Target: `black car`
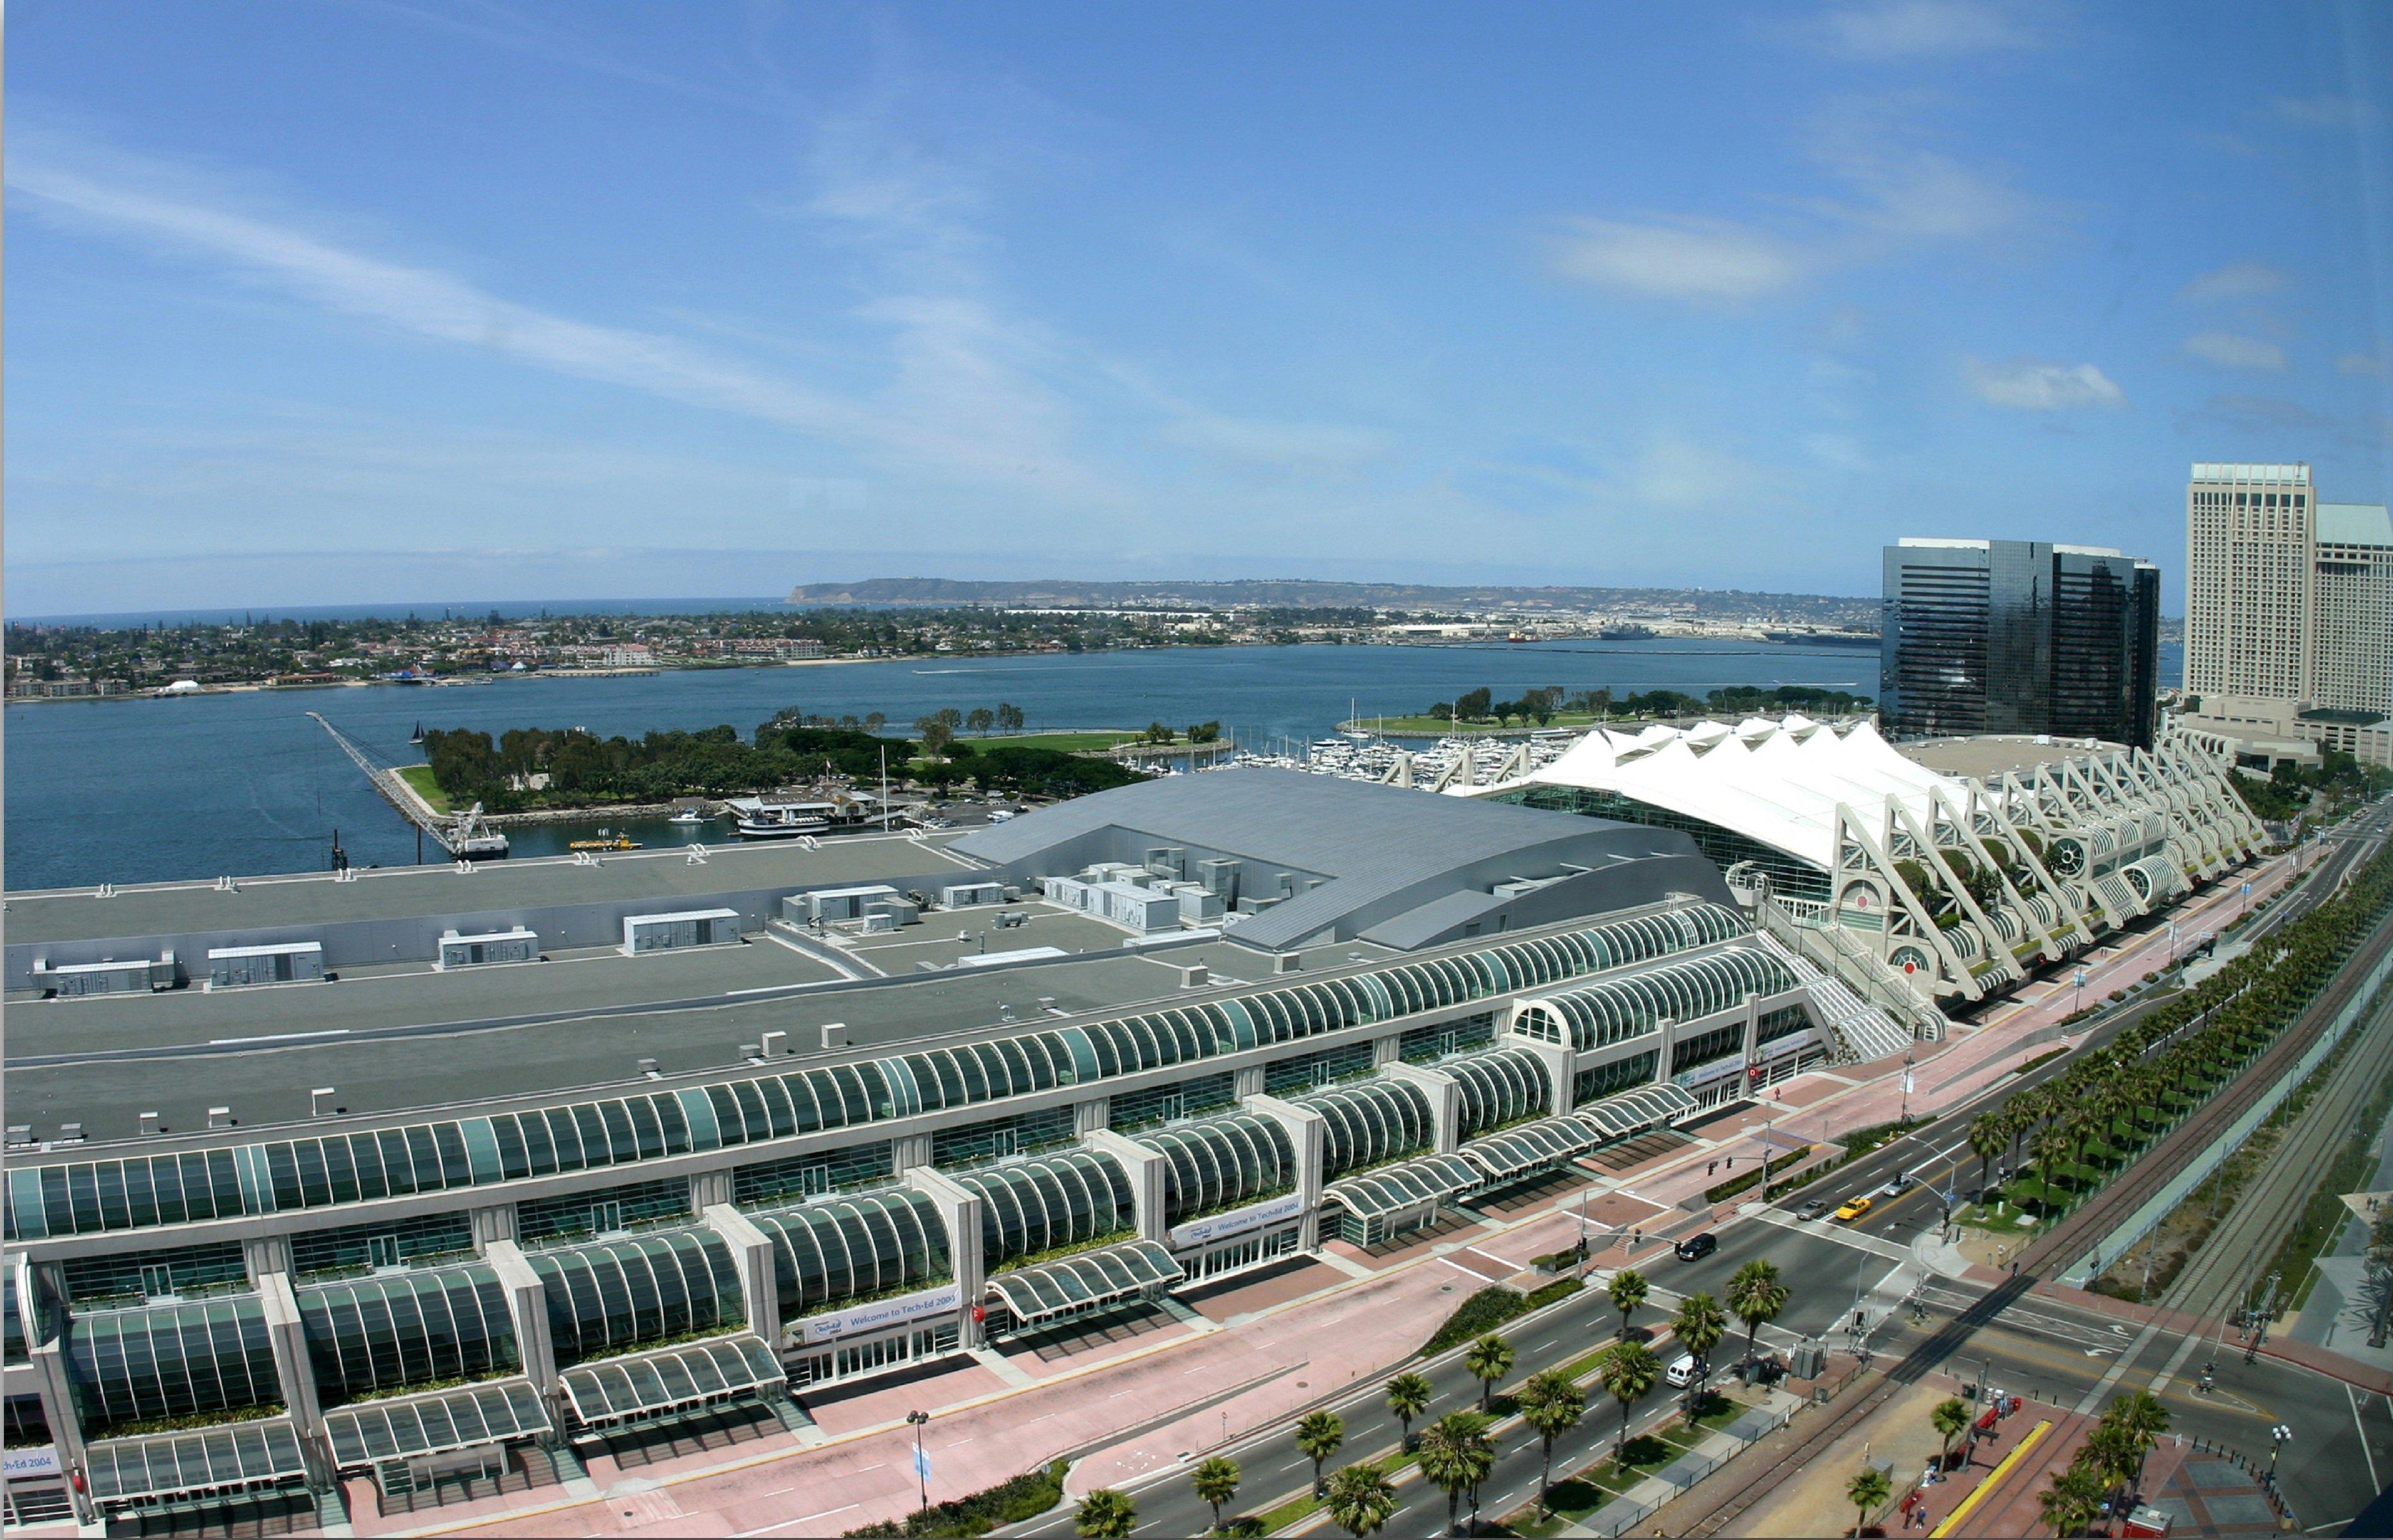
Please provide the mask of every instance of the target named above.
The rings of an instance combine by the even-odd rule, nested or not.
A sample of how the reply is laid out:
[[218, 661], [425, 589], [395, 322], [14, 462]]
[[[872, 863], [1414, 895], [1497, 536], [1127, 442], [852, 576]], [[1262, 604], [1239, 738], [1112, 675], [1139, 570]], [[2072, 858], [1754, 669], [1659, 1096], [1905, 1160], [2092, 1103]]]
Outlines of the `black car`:
[[1683, 1261], [1695, 1261], [1716, 1251], [1718, 1245], [1717, 1237], [1710, 1232], [1703, 1232], [1688, 1237], [1678, 1244], [1675, 1249], [1677, 1257]]

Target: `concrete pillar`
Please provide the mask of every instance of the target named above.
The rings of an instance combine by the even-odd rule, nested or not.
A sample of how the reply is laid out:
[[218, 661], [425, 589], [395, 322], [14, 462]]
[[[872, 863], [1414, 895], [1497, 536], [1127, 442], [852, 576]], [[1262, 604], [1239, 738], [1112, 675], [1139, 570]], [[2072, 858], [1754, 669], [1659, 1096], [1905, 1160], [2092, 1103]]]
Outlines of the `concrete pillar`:
[[515, 1241], [517, 1237], [516, 1207], [511, 1203], [476, 1207], [471, 1213], [471, 1221], [474, 1244], [477, 1251], [486, 1253], [491, 1243], [499, 1241]]
[[1575, 1104], [1576, 1052], [1571, 1046], [1525, 1038], [1508, 1040], [1505, 1047], [1523, 1047], [1535, 1053], [1545, 1068], [1550, 1085], [1550, 1116], [1560, 1116], [1572, 1111]]
[[691, 1212], [703, 1214], [710, 1207], [732, 1204], [733, 1178], [731, 1168], [723, 1168], [694, 1174], [690, 1179]]
[[1137, 1234], [1142, 1239], [1164, 1243], [1168, 1234], [1166, 1178], [1169, 1165], [1167, 1156], [1127, 1137], [1103, 1129], [1084, 1134], [1082, 1142], [1087, 1148], [1113, 1155], [1125, 1168], [1131, 1179], [1134, 1198]]
[[1402, 1059], [1401, 1043], [1401, 1033], [1383, 1036], [1372, 1039], [1374, 1066], [1382, 1066], [1398, 1062]]
[[898, 1136], [892, 1141], [894, 1168], [902, 1174], [916, 1168], [931, 1167], [933, 1158], [933, 1140], [929, 1133]]
[[513, 1240], [491, 1242], [484, 1255], [503, 1286], [515, 1329], [522, 1371], [544, 1398], [554, 1392], [557, 1378], [557, 1367], [548, 1312], [546, 1288]]
[[1667, 1018], [1660, 1021], [1656, 1049], [1655, 1070], [1654, 1083], [1665, 1083], [1671, 1080], [1673, 1074], [1673, 1063], [1678, 1034], [1678, 1023]]
[[321, 1407], [299, 1309], [287, 1273], [270, 1272], [258, 1279], [260, 1300], [285, 1406], [303, 1432], [312, 1436], [322, 1431]]
[[1074, 1103], [1074, 1133], [1076, 1137], [1085, 1137], [1092, 1132], [1108, 1129], [1110, 1115], [1110, 1097], [1098, 1097]]
[[1441, 1070], [1398, 1063], [1383, 1066], [1384, 1077], [1412, 1083], [1423, 1092], [1432, 1112], [1434, 1134], [1433, 1152], [1440, 1155], [1454, 1154], [1460, 1142], [1461, 1088], [1455, 1077]]
[[780, 1333], [774, 1247], [769, 1238], [742, 1214], [726, 1203], [713, 1203], [701, 1209], [702, 1220], [729, 1245], [735, 1254], [750, 1330], [778, 1349]]
[[[1760, 1042], [1759, 1034], [1760, 1016], [1760, 995], [1749, 992], [1744, 998], [1743, 1064], [1748, 1071], [1760, 1061]], [[1749, 1089], [1751, 1078], [1749, 1073], [1746, 1077], [1747, 1087], [1743, 1089]]]
[[280, 1234], [245, 1239], [242, 1242], [245, 1270], [251, 1282], [255, 1285], [271, 1273], [287, 1273], [292, 1270], [288, 1238]]
[[37, 1293], [34, 1269], [28, 1259], [20, 1256], [12, 1259], [21, 1326], [25, 1334], [31, 1364], [39, 1376], [38, 1396], [60, 1464], [69, 1474], [68, 1490], [79, 1519], [89, 1520], [93, 1511], [88, 1498], [77, 1490], [73, 1477], [87, 1469], [86, 1442], [82, 1431], [61, 1340], [55, 1329], [59, 1313], [43, 1301], [58, 1296]]
[[1265, 1066], [1258, 1064], [1239, 1067], [1235, 1073], [1234, 1093], [1239, 1101], [1264, 1094]]
[[1319, 1213], [1322, 1192], [1326, 1184], [1325, 1161], [1326, 1118], [1317, 1111], [1266, 1095], [1257, 1094], [1241, 1098], [1244, 1110], [1275, 1120], [1287, 1131], [1296, 1156], [1296, 1190], [1301, 1198], [1302, 1213], [1300, 1243], [1302, 1249], [1313, 1250], [1319, 1246]]
[[982, 1197], [926, 1166], [906, 1171], [906, 1183], [934, 1202], [948, 1233], [952, 1275], [958, 1286], [957, 1331], [960, 1347], [969, 1351], [985, 1345], [985, 1331], [974, 1314], [987, 1289]]

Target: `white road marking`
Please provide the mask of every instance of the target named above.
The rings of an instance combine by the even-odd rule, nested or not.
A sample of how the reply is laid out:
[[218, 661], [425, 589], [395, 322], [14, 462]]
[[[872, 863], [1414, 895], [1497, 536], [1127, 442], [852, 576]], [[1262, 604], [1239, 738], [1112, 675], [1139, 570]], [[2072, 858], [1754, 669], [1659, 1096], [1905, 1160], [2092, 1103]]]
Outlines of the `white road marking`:
[[2360, 1435], [2360, 1442], [2368, 1467], [2370, 1486], [2382, 1490], [2365, 1430], [2360, 1421], [2360, 1406], [2349, 1384], [2346, 1382], [2345, 1386], [2347, 1402], [2351, 1405], [2356, 1429]]
[[772, 1533], [860, 1507], [859, 1503], [852, 1503], [832, 1509], [742, 1532], [737, 1532], [733, 1540], [747, 1540], [747, 1537]]

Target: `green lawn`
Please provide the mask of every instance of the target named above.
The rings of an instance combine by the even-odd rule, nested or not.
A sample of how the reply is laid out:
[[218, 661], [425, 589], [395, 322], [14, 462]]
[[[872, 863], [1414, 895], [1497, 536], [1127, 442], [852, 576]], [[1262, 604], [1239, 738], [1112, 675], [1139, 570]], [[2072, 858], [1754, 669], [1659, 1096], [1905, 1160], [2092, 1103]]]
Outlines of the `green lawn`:
[[431, 767], [427, 763], [397, 767], [399, 777], [428, 803], [436, 814], [445, 815], [452, 811], [448, 796], [435, 782]]
[[985, 737], [961, 734], [956, 742], [969, 745], [976, 751], [1005, 747], [1042, 748], [1066, 752], [1076, 752], [1109, 749], [1120, 743], [1143, 738], [1144, 733], [1137, 730], [1092, 730], [1088, 731], [1062, 731]]

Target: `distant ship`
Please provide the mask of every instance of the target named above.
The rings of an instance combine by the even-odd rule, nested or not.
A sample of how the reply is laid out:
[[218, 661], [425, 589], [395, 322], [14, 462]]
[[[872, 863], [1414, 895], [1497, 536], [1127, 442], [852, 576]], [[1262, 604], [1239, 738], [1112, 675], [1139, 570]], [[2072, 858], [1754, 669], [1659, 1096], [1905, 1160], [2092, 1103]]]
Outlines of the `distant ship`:
[[1624, 623], [1605, 627], [1599, 632], [1599, 638], [1604, 640], [1635, 640], [1653, 639], [1657, 633], [1649, 627], [1633, 623]]
[[1510, 644], [1526, 644], [1536, 640], [1533, 636], [1515, 628], [1507, 634], [1506, 641]]
[[1765, 632], [1766, 640], [1778, 643], [1817, 645], [1876, 648], [1882, 644], [1877, 633], [1843, 631], [1815, 631], [1804, 632], [1782, 630]]

